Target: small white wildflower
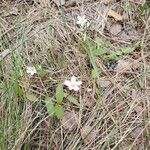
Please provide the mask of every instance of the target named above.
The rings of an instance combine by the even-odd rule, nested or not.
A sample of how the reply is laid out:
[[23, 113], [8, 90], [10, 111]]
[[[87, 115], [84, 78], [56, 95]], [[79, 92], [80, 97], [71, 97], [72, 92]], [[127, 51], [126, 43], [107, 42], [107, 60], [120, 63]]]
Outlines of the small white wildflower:
[[89, 24], [89, 23], [85, 17], [85, 15], [81, 16], [78, 16], [77, 19], [78, 19], [76, 23], [82, 27], [83, 28], [86, 24], [88, 28]]
[[29, 66], [26, 68], [27, 75], [28, 74], [32, 76], [37, 73], [36, 69], [33, 65], [33, 67]]
[[72, 75], [71, 80], [66, 80], [64, 81], [64, 85], [66, 85], [69, 89], [70, 90], [79, 91], [80, 89], [80, 87], [82, 83], [81, 81], [77, 81], [77, 77], [73, 76]]

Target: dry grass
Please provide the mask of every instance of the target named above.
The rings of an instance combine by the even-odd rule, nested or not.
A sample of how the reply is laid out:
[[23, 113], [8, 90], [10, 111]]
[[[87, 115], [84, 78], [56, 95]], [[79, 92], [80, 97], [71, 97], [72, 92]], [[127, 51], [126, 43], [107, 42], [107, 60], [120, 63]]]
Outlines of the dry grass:
[[[72, 150], [76, 149], [91, 150], [114, 150], [118, 149], [129, 150], [146, 150], [150, 149], [150, 137], [149, 133], [150, 123], [149, 117], [150, 113], [150, 50], [150, 32], [149, 3], [130, 1], [121, 1], [110, 3], [107, 5], [104, 4], [105, 1], [83, 1], [78, 3], [73, 7], [69, 6], [65, 7], [57, 7], [54, 3], [47, 0], [43, 0], [39, 3], [31, 4], [24, 0], [19, 2], [7, 1], [0, 2], [0, 60], [0, 97], [0, 150], [11, 149], [24, 150], [35, 149], [46, 150], [50, 149], [59, 150]], [[75, 97], [81, 103], [79, 108], [64, 99], [63, 104], [65, 111], [70, 113], [65, 126], [63, 120], [59, 120], [55, 117], [49, 117], [45, 108], [44, 100], [47, 95], [55, 100], [55, 91], [58, 83], [62, 83], [73, 75], [77, 76], [83, 83], [80, 92], [73, 92], [64, 87], [66, 93]], [[129, 54], [125, 54], [118, 59], [122, 61], [120, 69], [115, 61], [116, 69], [110, 70], [106, 64], [107, 54], [93, 58], [90, 54], [90, 41], [96, 41], [97, 36], [101, 39], [104, 47], [108, 44], [109, 52], [116, 51], [121, 48], [128, 47], [134, 48], [133, 52]], [[114, 19], [107, 16], [107, 12], [110, 8], [127, 18], [124, 22], [119, 22], [122, 26], [124, 36], [120, 35], [116, 36], [110, 34], [109, 30], [112, 24], [117, 23]], [[92, 40], [85, 42], [82, 37], [82, 32], [76, 24], [78, 15], [85, 15], [88, 20], [91, 24], [87, 31], [87, 36]], [[35, 65], [39, 73], [31, 78], [26, 73], [26, 66]], [[30, 101], [25, 97], [26, 93], [33, 93], [39, 100], [35, 102]], [[92, 77], [91, 72], [95, 65], [100, 72], [97, 79]], [[8, 51], [5, 57], [1, 55]], [[128, 64], [124, 66], [124, 61]], [[87, 91], [90, 87], [91, 91]]]

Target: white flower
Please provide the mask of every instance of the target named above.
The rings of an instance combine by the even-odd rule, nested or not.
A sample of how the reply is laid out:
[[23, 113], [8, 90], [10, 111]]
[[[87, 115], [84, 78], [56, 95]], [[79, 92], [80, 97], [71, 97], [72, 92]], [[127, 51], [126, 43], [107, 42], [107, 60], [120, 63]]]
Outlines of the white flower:
[[77, 81], [77, 77], [73, 76], [72, 75], [71, 80], [66, 80], [64, 81], [64, 85], [66, 85], [69, 89], [70, 90], [79, 91], [80, 87], [82, 83], [81, 81]]
[[77, 19], [78, 19], [76, 23], [82, 27], [83, 28], [86, 24], [88, 28], [89, 24], [89, 23], [85, 17], [85, 15], [81, 16], [78, 16]]
[[37, 72], [34, 66], [33, 67], [29, 66], [26, 68], [27, 75], [28, 74], [32, 76], [37, 73]]

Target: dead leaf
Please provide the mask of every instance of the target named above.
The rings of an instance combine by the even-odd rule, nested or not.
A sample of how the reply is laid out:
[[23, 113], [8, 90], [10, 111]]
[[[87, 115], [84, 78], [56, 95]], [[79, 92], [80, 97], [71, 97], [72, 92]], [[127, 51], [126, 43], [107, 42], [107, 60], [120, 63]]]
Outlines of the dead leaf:
[[130, 37], [132, 40], [136, 40], [139, 39], [140, 35], [139, 37], [138, 31], [134, 28], [131, 28], [131, 29], [127, 31], [127, 33]]
[[138, 62], [140, 61], [134, 60], [131, 66], [132, 69], [135, 70], [136, 70], [141, 67], [141, 64]]
[[81, 136], [85, 144], [87, 144], [93, 140], [96, 136], [96, 133], [94, 129], [91, 128], [93, 127], [89, 126], [85, 125], [87, 126], [82, 127], [81, 131], [79, 132], [81, 132]]
[[122, 31], [121, 34], [119, 34], [120, 39], [123, 39], [125, 41], [129, 41], [131, 39], [129, 35], [126, 35], [128, 34], [124, 31]]
[[65, 5], [65, 0], [53, 0], [54, 2], [58, 7], [61, 6]]
[[70, 0], [66, 2], [65, 6], [68, 7], [72, 7], [76, 6], [77, 3], [76, 0]]
[[131, 62], [127, 60], [121, 59], [123, 60], [119, 60], [116, 68], [115, 69], [116, 72], [122, 72], [127, 71], [131, 69], [131, 65], [130, 67], [131, 63]]
[[72, 130], [76, 128], [77, 126], [77, 115], [73, 112], [68, 112], [70, 111], [66, 112], [65, 113], [62, 119], [61, 123], [64, 128], [65, 129]]
[[123, 17], [119, 14], [116, 12], [112, 10], [109, 10], [108, 12], [108, 16], [111, 17], [112, 17], [117, 21], [122, 21], [123, 19]]
[[116, 35], [120, 33], [122, 29], [122, 28], [121, 24], [117, 23], [115, 24], [113, 24], [110, 28], [110, 33], [114, 35]]

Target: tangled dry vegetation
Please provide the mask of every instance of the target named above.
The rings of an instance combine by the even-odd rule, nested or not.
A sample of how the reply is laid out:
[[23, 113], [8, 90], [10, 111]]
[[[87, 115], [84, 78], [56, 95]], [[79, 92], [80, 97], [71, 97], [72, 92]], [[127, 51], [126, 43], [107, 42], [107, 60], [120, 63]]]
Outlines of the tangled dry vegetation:
[[[48, 150], [110, 150], [146, 150], [150, 149], [150, 65], [150, 1], [133, 0], [61, 0], [62, 5], [56, 0], [1, 0], [0, 3], [0, 98], [0, 150], [29, 150], [33, 149]], [[63, 97], [62, 105], [64, 110], [63, 116], [59, 119], [55, 116], [49, 116], [45, 101], [45, 97], [49, 97], [55, 104], [55, 92], [58, 84], [62, 84], [68, 78], [75, 76], [83, 82], [79, 91], [70, 91], [67, 87], [63, 86], [64, 91], [73, 102], [67, 101], [67, 96]], [[77, 17], [84, 15], [89, 23], [89, 26], [83, 31], [77, 23]], [[35, 66], [37, 73], [30, 77], [26, 71], [26, 66]]]

